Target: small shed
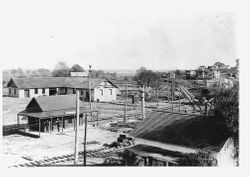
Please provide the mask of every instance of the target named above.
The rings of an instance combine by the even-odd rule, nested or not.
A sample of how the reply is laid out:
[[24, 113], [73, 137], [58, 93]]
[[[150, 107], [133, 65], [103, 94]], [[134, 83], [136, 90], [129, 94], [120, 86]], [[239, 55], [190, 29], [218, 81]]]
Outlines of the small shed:
[[[27, 117], [28, 123], [28, 127], [29, 131], [39, 132], [39, 137], [41, 132], [63, 131], [66, 128], [72, 127], [76, 128], [76, 95], [72, 94], [73, 95], [64, 95], [49, 97], [50, 96], [44, 97], [34, 97], [28, 104], [24, 110], [18, 113], [17, 118], [17, 122], [19, 126], [19, 117], [22, 116]], [[80, 100], [80, 111], [79, 109], [80, 120], [79, 125], [83, 125], [84, 120], [84, 116], [87, 114], [91, 115], [91, 121], [98, 121], [98, 111], [96, 110], [87, 108], [83, 106], [83, 102]]]

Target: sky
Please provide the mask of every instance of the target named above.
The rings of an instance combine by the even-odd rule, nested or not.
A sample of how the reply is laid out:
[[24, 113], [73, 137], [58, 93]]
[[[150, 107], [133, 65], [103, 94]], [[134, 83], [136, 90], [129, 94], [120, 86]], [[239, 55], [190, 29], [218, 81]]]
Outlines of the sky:
[[67, 3], [64, 1], [45, 1], [37, 2], [24, 0], [15, 2], [15, 7], [10, 3], [5, 6], [9, 7], [4, 12], [5, 17], [3, 34], [4, 48], [2, 54], [4, 54], [4, 63], [2, 63], [2, 69], [8, 69], [20, 67], [24, 69], [31, 69], [44, 68], [53, 69], [58, 61], [64, 61], [70, 66], [77, 63], [86, 69], [90, 63], [94, 69], [118, 69], [135, 70], [142, 66], [154, 70], [185, 69], [194, 69], [201, 65], [211, 65], [218, 61], [234, 66], [237, 58], [236, 33], [237, 21], [233, 12], [227, 11], [169, 11], [169, 8], [162, 6], [147, 6], [143, 7], [113, 4], [113, 7], [108, 4], [86, 4], [79, 1], [72, 3]]

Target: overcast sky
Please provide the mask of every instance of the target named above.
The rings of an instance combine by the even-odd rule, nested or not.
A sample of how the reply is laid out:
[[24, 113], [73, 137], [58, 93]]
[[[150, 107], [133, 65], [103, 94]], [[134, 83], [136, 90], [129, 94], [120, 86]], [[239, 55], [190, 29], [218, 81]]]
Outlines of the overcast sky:
[[3, 64], [3, 69], [7, 69], [20, 67], [26, 69], [44, 68], [53, 69], [57, 61], [65, 61], [68, 65], [72, 65], [76, 63], [81, 65], [86, 69], [89, 64], [93, 65], [93, 69], [138, 69], [141, 65], [154, 70], [177, 69], [187, 69], [196, 68], [201, 65], [211, 65], [217, 61], [234, 66], [237, 57], [236, 50], [235, 29], [237, 24], [233, 13], [212, 11], [207, 12], [189, 11], [182, 12], [170, 11], [163, 7], [150, 8], [150, 6], [141, 9], [130, 7], [124, 7], [120, 6], [116, 8], [109, 7], [103, 3], [98, 6], [93, 4], [75, 3], [62, 3], [58, 2], [53, 4], [49, 1], [38, 3], [22, 0], [24, 1], [17, 1], [15, 6], [10, 5], [11, 8], [5, 11], [6, 23], [3, 37], [5, 62]]

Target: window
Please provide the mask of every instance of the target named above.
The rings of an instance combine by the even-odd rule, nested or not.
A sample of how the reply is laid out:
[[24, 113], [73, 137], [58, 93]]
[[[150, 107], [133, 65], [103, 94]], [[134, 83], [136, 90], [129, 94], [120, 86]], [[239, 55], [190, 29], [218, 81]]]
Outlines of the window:
[[45, 94], [45, 88], [42, 89], [42, 94]]
[[109, 89], [109, 92], [111, 96], [112, 94], [112, 89]]
[[83, 90], [81, 88], [81, 95], [83, 95]]
[[68, 123], [72, 123], [72, 119], [70, 119], [72, 118], [68, 119]]
[[35, 94], [38, 94], [38, 90], [39, 89], [35, 88]]
[[104, 90], [100, 89], [100, 96], [103, 96], [103, 91]]
[[67, 94], [67, 88], [65, 88], [65, 94]]
[[16, 89], [14, 89], [14, 95], [16, 95]]
[[76, 93], [76, 89], [74, 87], [73, 92], [74, 95]]
[[9, 95], [11, 95], [11, 88], [9, 88]]

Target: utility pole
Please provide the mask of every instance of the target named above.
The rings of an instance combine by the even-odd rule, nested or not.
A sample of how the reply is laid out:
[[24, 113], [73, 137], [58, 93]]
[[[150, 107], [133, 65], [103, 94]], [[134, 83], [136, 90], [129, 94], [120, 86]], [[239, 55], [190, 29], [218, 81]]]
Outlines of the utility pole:
[[181, 93], [179, 88], [179, 112], [181, 112], [181, 106], [180, 95]]
[[141, 103], [142, 109], [142, 120], [144, 120], [145, 116], [145, 87], [143, 84], [142, 89], [142, 99]]
[[85, 115], [85, 127], [84, 140], [84, 166], [86, 166], [86, 151], [87, 139], [86, 141], [87, 133], [87, 119], [88, 115], [86, 113]]
[[169, 104], [169, 81], [167, 79], [167, 100]]
[[124, 124], [126, 122], [127, 116], [127, 82], [126, 80], [125, 91], [125, 96], [124, 109]]
[[79, 152], [78, 145], [79, 141], [78, 143], [78, 138], [79, 122], [79, 91], [77, 88], [76, 93], [76, 122], [75, 137], [75, 154], [74, 165], [77, 165], [78, 160], [78, 156]]
[[158, 81], [156, 81], [156, 94], [157, 104], [157, 108], [159, 105], [158, 92], [158, 88], [159, 84], [158, 86]]
[[172, 77], [171, 81], [172, 80], [171, 88], [172, 86], [171, 91], [171, 99], [172, 109], [172, 113], [173, 111], [173, 101], [174, 89], [173, 91], [174, 87], [173, 89], [174, 85], [174, 79]]
[[92, 73], [91, 68], [93, 66], [89, 65], [89, 102], [90, 110], [92, 108], [92, 104], [91, 102], [92, 100], [91, 101], [92, 96], [91, 91], [91, 71]]

